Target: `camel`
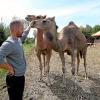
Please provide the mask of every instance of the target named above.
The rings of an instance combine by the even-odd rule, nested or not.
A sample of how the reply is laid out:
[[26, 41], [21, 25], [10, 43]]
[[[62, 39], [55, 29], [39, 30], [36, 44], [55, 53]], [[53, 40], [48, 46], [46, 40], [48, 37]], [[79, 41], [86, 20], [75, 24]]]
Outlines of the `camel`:
[[[44, 31], [44, 30], [37, 27], [37, 25], [35, 25], [35, 21], [34, 20], [38, 20], [45, 19], [46, 16], [40, 16], [28, 15], [26, 18], [27, 21], [32, 21], [32, 19], [34, 21], [33, 24], [32, 28], [37, 28], [38, 29], [37, 32], [35, 40], [35, 49], [37, 57], [39, 61], [40, 73], [40, 80], [44, 79], [43, 78], [42, 72], [43, 68], [42, 59], [41, 58], [41, 54], [43, 56], [44, 68], [44, 74], [46, 77], [49, 73], [50, 67], [49, 65], [52, 52], [51, 44], [46, 37], [44, 33], [43, 35]], [[50, 29], [49, 31], [51, 31]]]
[[[55, 33], [51, 31], [51, 32], [47, 30], [53, 29], [50, 27], [54, 27], [55, 30], [56, 24], [54, 16], [53, 18], [48, 18], [50, 19], [46, 18], [48, 19], [45, 18], [45, 21], [43, 18], [44, 24], [43, 22], [38, 20], [37, 23], [38, 23], [37, 26], [38, 27], [44, 30], [44, 34], [46, 34], [47, 39], [51, 42], [52, 46], [52, 49], [57, 52], [58, 52], [61, 59], [62, 64], [63, 80], [64, 84], [65, 82], [65, 71], [66, 73], [65, 62], [64, 53], [68, 52], [66, 53], [70, 55], [71, 55], [71, 65], [72, 69], [71, 71], [73, 76], [76, 76], [74, 75], [78, 74], [80, 59], [81, 58], [85, 59], [84, 60], [85, 76], [87, 79], [86, 63], [86, 58], [87, 48], [86, 39], [85, 37], [80, 30], [81, 29], [77, 27], [79, 26], [75, 25], [75, 23], [73, 21], [69, 22], [69, 24], [62, 29], [59, 35], [59, 38], [55, 37]], [[75, 64], [76, 60], [76, 57], [77, 59], [77, 73], [76, 70]], [[57, 32], [56, 30], [55, 32]]]

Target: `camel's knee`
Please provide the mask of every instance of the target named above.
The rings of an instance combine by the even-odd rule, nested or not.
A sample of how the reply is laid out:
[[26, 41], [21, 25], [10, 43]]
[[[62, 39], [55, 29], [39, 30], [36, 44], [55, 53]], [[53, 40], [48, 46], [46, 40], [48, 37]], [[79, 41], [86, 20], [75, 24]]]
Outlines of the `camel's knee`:
[[42, 70], [44, 68], [41, 66], [39, 66], [39, 69]]
[[64, 67], [63, 66], [62, 71], [64, 74], [66, 69]]
[[72, 68], [71, 73], [72, 71], [72, 75], [75, 75], [75, 68]]

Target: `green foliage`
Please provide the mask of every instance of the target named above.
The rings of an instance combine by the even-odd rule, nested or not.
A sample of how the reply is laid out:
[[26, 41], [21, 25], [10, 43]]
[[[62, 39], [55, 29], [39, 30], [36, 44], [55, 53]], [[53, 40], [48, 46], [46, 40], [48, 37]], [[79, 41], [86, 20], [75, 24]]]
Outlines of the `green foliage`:
[[6, 39], [5, 36], [5, 29], [3, 23], [0, 23], [0, 46], [5, 39]]
[[1, 78], [7, 74], [7, 71], [3, 69], [0, 69], [0, 78]]
[[34, 42], [34, 39], [32, 38], [26, 38], [25, 42], [23, 43], [29, 44]]
[[92, 30], [93, 33], [95, 33], [99, 31], [100, 31], [100, 25], [95, 25]]
[[34, 43], [28, 43], [30, 44], [24, 43], [23, 46], [25, 54], [28, 54], [33, 47], [34, 47]]
[[93, 34], [99, 31], [100, 31], [100, 25], [96, 25], [92, 28], [90, 25], [86, 25], [86, 27], [80, 26], [80, 28], [83, 34], [87, 37], [89, 37]]
[[10, 34], [9, 35], [10, 31], [10, 30], [8, 26], [6, 27], [5, 28], [5, 33], [6, 39]]
[[86, 37], [90, 37], [91, 36], [90, 33], [88, 33], [87, 29], [85, 27], [81, 26], [80, 27], [80, 28], [82, 32]]
[[90, 25], [86, 25], [86, 32], [90, 34], [92, 33], [92, 27]]
[[4, 43], [4, 40], [8, 37], [9, 29], [10, 28], [6, 27], [5, 26], [1, 21], [0, 26], [0, 45], [1, 45], [3, 41]]

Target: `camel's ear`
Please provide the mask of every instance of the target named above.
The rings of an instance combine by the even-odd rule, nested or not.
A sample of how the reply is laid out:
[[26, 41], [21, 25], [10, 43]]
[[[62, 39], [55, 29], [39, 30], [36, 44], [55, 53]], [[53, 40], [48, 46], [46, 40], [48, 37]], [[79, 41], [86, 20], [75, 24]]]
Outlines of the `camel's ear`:
[[53, 15], [52, 20], [55, 20], [55, 16], [54, 17]]
[[56, 27], [57, 30], [59, 28], [57, 24]]
[[41, 15], [36, 16], [37, 19], [40, 19], [41, 17]]
[[43, 18], [44, 20], [46, 17], [46, 15], [44, 15]]
[[27, 15], [27, 17], [30, 17], [32, 15]]
[[28, 21], [29, 21], [30, 15], [28, 15], [24, 18]]

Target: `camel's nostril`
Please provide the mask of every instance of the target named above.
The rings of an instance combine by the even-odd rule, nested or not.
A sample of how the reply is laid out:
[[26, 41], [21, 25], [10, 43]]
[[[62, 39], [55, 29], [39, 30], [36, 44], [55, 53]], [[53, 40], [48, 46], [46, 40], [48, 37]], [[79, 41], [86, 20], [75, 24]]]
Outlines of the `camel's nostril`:
[[25, 17], [26, 20], [29, 18]]
[[43, 20], [43, 23], [46, 23], [46, 20]]

